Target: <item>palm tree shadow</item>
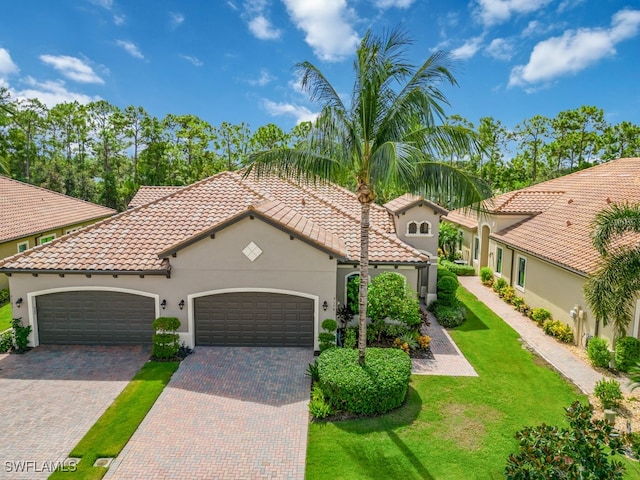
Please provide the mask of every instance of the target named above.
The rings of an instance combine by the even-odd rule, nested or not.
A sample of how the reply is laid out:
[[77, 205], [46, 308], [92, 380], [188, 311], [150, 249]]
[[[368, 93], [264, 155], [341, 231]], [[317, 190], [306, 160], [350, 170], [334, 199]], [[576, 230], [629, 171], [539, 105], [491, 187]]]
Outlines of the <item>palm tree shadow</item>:
[[489, 329], [483, 321], [471, 310], [467, 307], [465, 307], [467, 311], [466, 315], [466, 319], [460, 326], [456, 327], [456, 330], [466, 332], [470, 331], [487, 330]]

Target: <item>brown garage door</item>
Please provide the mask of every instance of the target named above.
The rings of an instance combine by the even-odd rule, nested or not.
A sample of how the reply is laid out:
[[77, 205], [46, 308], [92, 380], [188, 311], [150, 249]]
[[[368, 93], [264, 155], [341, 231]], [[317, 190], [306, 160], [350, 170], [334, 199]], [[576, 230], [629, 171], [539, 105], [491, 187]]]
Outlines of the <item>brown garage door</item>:
[[284, 346], [313, 347], [314, 333], [313, 325], [314, 315], [314, 303], [312, 299], [282, 294], [258, 292], [236, 292], [195, 298], [194, 303], [195, 327], [195, 345], [240, 346]]
[[103, 291], [72, 291], [41, 295], [36, 298], [39, 343], [44, 344], [126, 345], [131, 344], [151, 344], [152, 323], [155, 318], [155, 304], [153, 298], [119, 292]]

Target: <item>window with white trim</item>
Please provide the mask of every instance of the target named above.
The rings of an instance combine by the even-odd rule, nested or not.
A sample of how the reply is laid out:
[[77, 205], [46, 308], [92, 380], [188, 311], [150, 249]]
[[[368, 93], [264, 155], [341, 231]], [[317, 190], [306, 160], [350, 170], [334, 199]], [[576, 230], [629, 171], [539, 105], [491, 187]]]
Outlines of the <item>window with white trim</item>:
[[502, 273], [503, 259], [503, 249], [500, 247], [496, 247], [496, 265], [495, 269], [497, 273], [501, 274]]
[[418, 226], [417, 222], [413, 221], [407, 224], [407, 235], [416, 235], [418, 231]]
[[518, 255], [517, 264], [517, 273], [516, 286], [523, 290], [524, 290], [525, 286], [526, 272], [526, 258]]
[[474, 260], [478, 260], [479, 258], [480, 245], [480, 241], [479, 237], [475, 236], [474, 235], [474, 239], [473, 258]]
[[431, 223], [427, 221], [423, 221], [419, 222], [415, 221], [410, 221], [407, 225], [407, 229], [406, 236], [432, 236], [432, 230]]
[[49, 242], [55, 239], [56, 238], [56, 234], [49, 234], [51, 235], [44, 236], [39, 239], [39, 244], [41, 245]]
[[28, 241], [21, 242], [17, 244], [17, 249], [18, 253], [19, 253], [23, 252], [29, 248], [29, 241], [27, 240]]

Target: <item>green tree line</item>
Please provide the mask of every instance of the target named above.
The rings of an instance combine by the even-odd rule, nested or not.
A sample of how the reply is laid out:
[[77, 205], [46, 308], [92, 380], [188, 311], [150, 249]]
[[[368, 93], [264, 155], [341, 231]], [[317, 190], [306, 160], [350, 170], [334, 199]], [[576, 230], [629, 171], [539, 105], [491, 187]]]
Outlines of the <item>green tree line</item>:
[[[311, 129], [310, 122], [301, 123], [287, 133], [275, 124], [263, 125], [252, 131], [248, 123], [233, 124], [226, 122], [215, 126], [194, 115], [167, 114], [163, 119], [151, 115], [142, 107], [128, 106], [123, 109], [102, 100], [83, 105], [76, 102], [61, 103], [49, 108], [36, 99], [12, 100], [5, 89], [0, 89], [0, 174], [82, 199], [123, 210], [140, 185], [185, 185], [219, 172], [243, 167], [251, 154], [260, 151], [299, 146], [305, 141]], [[480, 153], [465, 155], [453, 150], [449, 156], [438, 160], [446, 161], [484, 180], [495, 193], [517, 189], [615, 158], [640, 155], [640, 126], [626, 121], [613, 125], [605, 120], [603, 110], [588, 105], [574, 110], [562, 111], [554, 119], [537, 115], [509, 129], [499, 120], [485, 116], [475, 125], [459, 115], [448, 116], [447, 123], [450, 127], [468, 131], [475, 136], [482, 147]], [[376, 199], [383, 202], [402, 192], [382, 189]], [[345, 177], [344, 186], [355, 188]], [[447, 199], [433, 199], [445, 205]]]

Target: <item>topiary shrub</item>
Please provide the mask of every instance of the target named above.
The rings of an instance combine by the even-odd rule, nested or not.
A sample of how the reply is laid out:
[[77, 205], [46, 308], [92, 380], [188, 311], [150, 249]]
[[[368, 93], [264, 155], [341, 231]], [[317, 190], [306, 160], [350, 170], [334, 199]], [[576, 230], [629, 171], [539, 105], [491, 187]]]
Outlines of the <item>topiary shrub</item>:
[[318, 334], [319, 342], [319, 349], [321, 352], [327, 349], [332, 348], [336, 346], [336, 341], [335, 332], [337, 329], [337, 322], [333, 319], [326, 319], [322, 322], [321, 326], [324, 331]]
[[367, 415], [382, 414], [400, 406], [404, 401], [408, 388], [411, 372], [411, 361], [408, 355], [401, 350], [390, 348], [366, 348], [365, 365], [360, 365], [358, 361], [358, 350], [345, 349], [330, 349], [321, 353], [317, 360], [319, 373], [319, 385], [333, 407], [356, 414]]
[[537, 322], [538, 324], [542, 325], [546, 320], [551, 319], [552, 315], [551, 312], [543, 308], [534, 308], [532, 311], [532, 316], [533, 320]]
[[459, 281], [455, 278], [447, 276], [439, 279], [437, 283], [437, 301], [445, 305], [451, 306], [455, 305], [457, 301], [456, 292], [459, 286]]
[[615, 365], [616, 369], [626, 372], [640, 360], [640, 341], [633, 337], [623, 337], [618, 339], [615, 345]]
[[591, 337], [588, 342], [587, 351], [589, 359], [593, 366], [604, 368], [608, 368], [610, 363], [611, 357], [607, 340], [600, 337]]
[[458, 301], [452, 305], [445, 304], [439, 300], [437, 300], [430, 305], [429, 310], [434, 314], [437, 319], [439, 324], [447, 328], [454, 328], [462, 324], [466, 318], [466, 310], [462, 303]]
[[491, 286], [493, 282], [494, 274], [493, 270], [489, 267], [482, 267], [479, 272], [480, 278], [482, 283], [487, 286]]
[[175, 317], [157, 317], [152, 323], [152, 327], [155, 332], [152, 336], [153, 341], [152, 352], [152, 356], [159, 360], [169, 360], [175, 358], [180, 348], [179, 336], [176, 332], [181, 324], [180, 320]]
[[623, 396], [620, 387], [620, 383], [614, 379], [607, 380], [603, 378], [595, 384], [594, 394], [601, 402], [603, 409], [611, 409], [619, 407], [620, 403], [623, 400]]

